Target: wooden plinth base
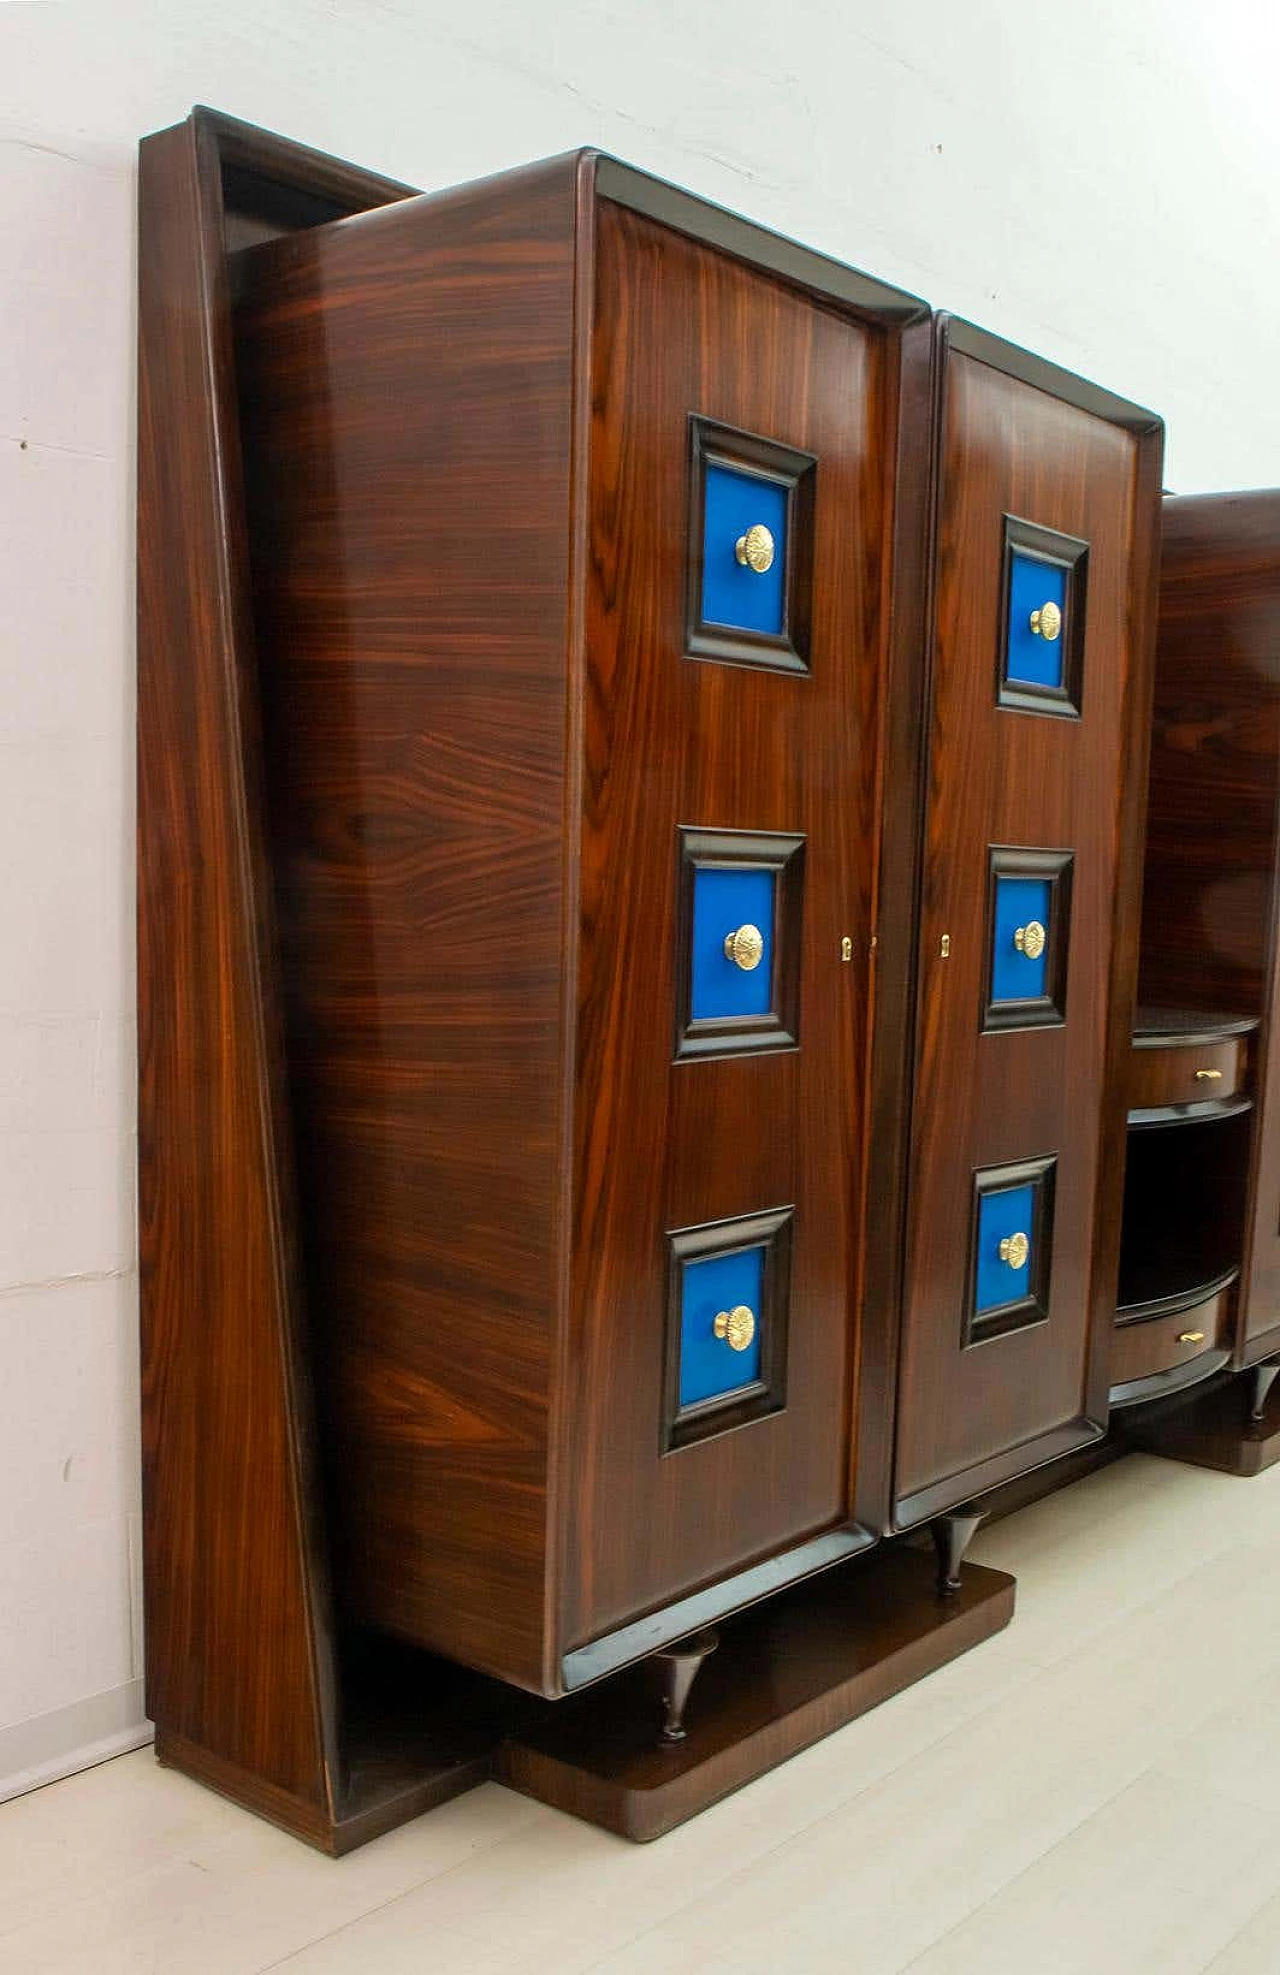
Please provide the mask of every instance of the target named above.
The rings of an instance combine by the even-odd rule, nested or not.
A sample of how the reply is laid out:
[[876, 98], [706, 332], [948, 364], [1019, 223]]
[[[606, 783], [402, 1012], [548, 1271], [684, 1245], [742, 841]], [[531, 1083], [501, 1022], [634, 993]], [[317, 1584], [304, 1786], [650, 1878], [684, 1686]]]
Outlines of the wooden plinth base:
[[496, 1775], [517, 1790], [639, 1842], [654, 1839], [1000, 1630], [1013, 1617], [1014, 1578], [976, 1565], [964, 1565], [959, 1592], [939, 1597], [933, 1558], [896, 1546], [825, 1574], [720, 1626], [720, 1645], [699, 1675], [687, 1709], [687, 1739], [672, 1748], [658, 1746], [660, 1707], [652, 1667], [641, 1665], [558, 1705], [535, 1725], [507, 1739], [498, 1752]]
[[1280, 1460], [1280, 1386], [1274, 1393], [1261, 1421], [1249, 1420], [1249, 1378], [1234, 1376], [1205, 1385], [1186, 1397], [1113, 1415], [1112, 1431], [1138, 1450], [1250, 1479]]

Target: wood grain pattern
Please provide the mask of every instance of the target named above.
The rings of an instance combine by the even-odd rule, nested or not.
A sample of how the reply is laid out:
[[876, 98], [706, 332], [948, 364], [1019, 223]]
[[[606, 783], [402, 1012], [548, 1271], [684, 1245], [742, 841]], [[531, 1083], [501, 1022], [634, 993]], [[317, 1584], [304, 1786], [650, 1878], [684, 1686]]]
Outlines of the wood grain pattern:
[[548, 1575], [546, 1492], [554, 1359], [562, 1313], [563, 1104], [570, 1049], [562, 975], [573, 942], [564, 814], [576, 171], [571, 160], [256, 248], [242, 257], [238, 339], [271, 777], [272, 834], [312, 1308], [322, 1366], [338, 1575], [350, 1611], [528, 1687], [554, 1686], [557, 1672], [543, 1611]]
[[1280, 701], [1275, 657], [1280, 645], [1280, 490], [1166, 499], [1141, 960], [1143, 998], [1199, 1010], [1230, 1009], [1259, 1020], [1255, 1074], [1259, 1105], [1248, 1191], [1248, 1230], [1236, 1347], [1238, 1365], [1271, 1355], [1280, 1343], [1280, 1147], [1269, 1123], [1280, 1111], [1280, 1054], [1274, 1046], [1280, 978], [1276, 969], [1277, 862], [1280, 852]]
[[1171, 1042], [1163, 1047], [1135, 1047], [1131, 1053], [1128, 1093], [1129, 1109], [1150, 1108], [1229, 1099], [1248, 1086], [1250, 1037], [1239, 1035], [1203, 1042]]
[[907, 1548], [891, 1547], [760, 1606], [722, 1628], [721, 1644], [697, 1676], [686, 1717], [688, 1739], [676, 1748], [656, 1746], [659, 1712], [653, 1667], [639, 1668], [584, 1696], [562, 1703], [533, 1728], [507, 1739], [499, 1753], [497, 1774], [512, 1788], [636, 1841], [651, 1841], [1003, 1628], [1013, 1615], [1014, 1581], [1004, 1573], [966, 1564], [956, 1596], [939, 1598], [933, 1560]]
[[[642, 1610], [850, 1517], [848, 1470], [853, 1421], [872, 899], [877, 853], [877, 735], [889, 616], [884, 586], [890, 481], [883, 431], [884, 354], [874, 334], [747, 268], [605, 201], [597, 221], [583, 802], [577, 1078], [580, 1092], [574, 1282], [572, 1493], [566, 1542], [565, 1634], [576, 1645]], [[690, 412], [817, 456], [810, 677], [684, 658], [684, 583]], [[676, 847], [678, 826], [797, 833], [805, 837], [798, 1050], [672, 1063], [670, 1013], [677, 967]], [[665, 1230], [794, 1204], [785, 1410], [663, 1457], [656, 1366], [663, 1356]], [[857, 964], [840, 963], [846, 934]]]
[[[1135, 973], [1138, 864], [1160, 433], [1132, 407], [1123, 423], [1053, 393], [1058, 376], [1034, 386], [1026, 357], [967, 330], [955, 347], [944, 330], [928, 796], [921, 900], [914, 1150], [896, 1481], [899, 1517], [910, 1521], [1102, 1433], [1105, 1418], [1105, 1352], [1115, 1278], [1128, 1045]], [[1084, 693], [1080, 720], [1037, 716], [996, 706], [1003, 516], [1017, 516], [1090, 543]], [[997, 844], [1074, 852], [1065, 1024], [981, 1034], [987, 938], [988, 847]], [[961, 1350], [974, 1170], [1047, 1154], [1057, 1155], [1050, 1322]]]
[[[851, 1523], [866, 1476], [853, 1415], [889, 1409], [885, 1390], [858, 1391], [857, 1340], [881, 738], [895, 557], [919, 565], [892, 503], [923, 457], [898, 433], [897, 343], [878, 321], [834, 308], [596, 193], [589, 154], [250, 249], [237, 258], [239, 348], [271, 778], [271, 822], [311, 1305], [319, 1343], [339, 1581], [350, 1612], [539, 1692], [559, 1691], [564, 1654], [689, 1594], [795, 1546]], [[690, 412], [819, 452], [811, 678], [786, 678], [683, 657]], [[672, 1065], [677, 824], [806, 833], [799, 1052]], [[667, 1229], [791, 1204], [797, 1207], [786, 1412], [662, 1459], [658, 1425]], [[753, 251], [758, 231], [713, 214], [704, 231]]]
[[1170, 1315], [1117, 1327], [1111, 1350], [1111, 1375], [1114, 1386], [1122, 1386], [1157, 1373], [1213, 1356], [1220, 1362], [1225, 1344], [1229, 1343], [1234, 1297], [1229, 1286], [1212, 1297]]
[[140, 1259], [141, 1263], [147, 1706], [159, 1730], [259, 1779], [263, 1790], [313, 1825], [332, 1817], [335, 1775], [324, 1569], [303, 1495], [307, 1415], [289, 1220], [287, 1141], [269, 1001], [270, 901], [256, 811], [254, 697], [246, 666], [242, 540], [210, 463], [220, 458], [233, 488], [238, 455], [230, 381], [217, 157], [196, 127], [184, 125], [143, 145], [140, 186], [138, 903]]

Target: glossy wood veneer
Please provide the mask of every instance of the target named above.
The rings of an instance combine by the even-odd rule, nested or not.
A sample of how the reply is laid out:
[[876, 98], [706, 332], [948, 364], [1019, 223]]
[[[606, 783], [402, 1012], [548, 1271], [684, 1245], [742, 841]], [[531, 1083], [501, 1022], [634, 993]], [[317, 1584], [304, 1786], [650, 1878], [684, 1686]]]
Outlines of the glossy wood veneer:
[[1246, 1240], [1234, 1351], [1237, 1365], [1253, 1364], [1280, 1347], [1280, 1137], [1272, 1122], [1280, 1110], [1280, 1053], [1274, 1045], [1280, 978], [1277, 871], [1280, 854], [1280, 699], [1275, 662], [1280, 643], [1280, 490], [1165, 499], [1141, 967], [1143, 1001], [1211, 1011], [1230, 1008], [1259, 1021], [1254, 1075], [1258, 1103], [1246, 1195]]
[[499, 1752], [497, 1774], [508, 1786], [639, 1842], [652, 1840], [1002, 1629], [1013, 1617], [1015, 1581], [1002, 1572], [966, 1564], [956, 1594], [940, 1596], [933, 1558], [896, 1545], [758, 1607], [722, 1628], [720, 1644], [697, 1675], [686, 1740], [673, 1748], [658, 1746], [656, 1689], [650, 1668], [636, 1668], [603, 1689], [569, 1699], [528, 1729], [507, 1739]]
[[1249, 1040], [1247, 1035], [1207, 1036], [1191, 1041], [1135, 1040], [1130, 1066], [1128, 1101], [1130, 1109], [1153, 1109], [1226, 1100], [1235, 1096], [1247, 1084], [1249, 1067]]
[[[915, 1044], [916, 1076], [895, 1485], [897, 1523], [910, 1524], [1102, 1436], [1107, 1419], [1107, 1362], [1117, 1266], [1151, 667], [1162, 429], [1158, 420], [970, 327], [944, 319], [938, 332], [935, 567], [928, 685]], [[1083, 684], [1078, 718], [999, 704], [1004, 524], [1009, 515], [1089, 545]], [[1073, 853], [1064, 1021], [984, 1032], [990, 854], [993, 845]], [[967, 1344], [974, 1172], [1047, 1156], [1056, 1158], [1049, 1319]]]
[[[340, 1592], [351, 1613], [515, 1683], [552, 1694], [629, 1650], [648, 1650], [717, 1584], [729, 1610], [785, 1555], [797, 1575], [871, 1541], [885, 1498], [883, 1392], [862, 1382], [858, 1313], [867, 1280], [867, 1357], [885, 1364], [895, 1212], [863, 1235], [868, 1091], [886, 1119], [903, 1092], [870, 1051], [873, 951], [890, 1008], [904, 1000], [906, 939], [872, 942], [887, 685], [910, 641], [911, 605], [890, 609], [897, 556], [918, 567], [919, 452], [900, 391], [902, 325], [923, 312], [812, 257], [805, 289], [770, 272], [777, 244], [708, 210], [695, 239], [690, 202], [589, 153], [250, 249], [236, 259], [238, 347], [289, 1068]], [[685, 656], [689, 416], [818, 456], [808, 677]], [[798, 833], [806, 839], [797, 1050], [672, 1062], [680, 828]], [[793, 1207], [786, 1408], [665, 1454], [660, 1419], [667, 1230]]]

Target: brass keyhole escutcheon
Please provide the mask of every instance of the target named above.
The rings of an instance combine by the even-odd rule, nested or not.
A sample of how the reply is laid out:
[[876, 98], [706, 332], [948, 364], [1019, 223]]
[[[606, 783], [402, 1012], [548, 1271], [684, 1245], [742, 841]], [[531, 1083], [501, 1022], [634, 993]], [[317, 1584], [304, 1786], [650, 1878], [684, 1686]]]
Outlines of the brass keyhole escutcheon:
[[1014, 944], [1018, 951], [1033, 960], [1039, 957], [1045, 949], [1047, 936], [1045, 927], [1040, 922], [1033, 920], [1017, 928], [1013, 936]]
[[756, 573], [766, 573], [773, 565], [776, 555], [775, 540], [769, 528], [763, 524], [754, 524], [735, 542], [735, 555], [738, 563]]
[[1048, 601], [1038, 609], [1031, 611], [1029, 622], [1031, 632], [1050, 642], [1057, 640], [1060, 634], [1062, 621], [1060, 608], [1054, 601]]
[[756, 1328], [756, 1319], [752, 1310], [746, 1305], [739, 1305], [728, 1311], [721, 1311], [716, 1314], [713, 1327], [716, 1338], [727, 1342], [732, 1350], [740, 1352], [746, 1350], [754, 1339]]
[[1018, 1231], [1000, 1240], [998, 1249], [999, 1259], [1015, 1270], [1019, 1270], [1026, 1264], [1030, 1250], [1029, 1238], [1024, 1232]]
[[752, 971], [760, 964], [764, 950], [764, 938], [759, 928], [748, 922], [724, 939], [724, 956], [743, 971]]
[[840, 958], [842, 962], [851, 962], [853, 955], [853, 945], [851, 936], [846, 935], [841, 938]]

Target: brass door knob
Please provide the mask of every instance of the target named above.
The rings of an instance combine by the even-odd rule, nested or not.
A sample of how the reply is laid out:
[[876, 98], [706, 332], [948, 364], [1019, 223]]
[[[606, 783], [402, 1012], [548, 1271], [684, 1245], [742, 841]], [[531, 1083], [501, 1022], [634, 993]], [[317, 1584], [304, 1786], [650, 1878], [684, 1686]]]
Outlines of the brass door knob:
[[1015, 1270], [1019, 1270], [1026, 1264], [1030, 1250], [1029, 1238], [1024, 1232], [1018, 1231], [1000, 1240], [998, 1249], [999, 1259]]
[[1059, 607], [1054, 601], [1048, 601], [1038, 609], [1031, 611], [1029, 622], [1031, 632], [1050, 642], [1054, 641], [1059, 637], [1061, 630], [1061, 612]]
[[724, 956], [743, 971], [752, 971], [760, 964], [764, 949], [764, 938], [759, 928], [750, 923], [746, 923], [724, 939]]
[[729, 1311], [721, 1311], [716, 1314], [713, 1327], [716, 1338], [727, 1342], [732, 1350], [740, 1352], [746, 1350], [755, 1338], [756, 1320], [753, 1312], [748, 1306], [740, 1305]]
[[769, 528], [763, 524], [754, 524], [735, 542], [735, 554], [737, 562], [757, 573], [766, 573], [774, 564], [776, 553], [775, 540]]
[[1045, 927], [1040, 922], [1033, 920], [1015, 929], [1013, 937], [1014, 946], [1027, 957], [1034, 960], [1039, 957], [1044, 950], [1047, 936]]
[[1180, 1333], [1177, 1338], [1178, 1344], [1198, 1344], [1205, 1341], [1205, 1332], [1198, 1330]]

